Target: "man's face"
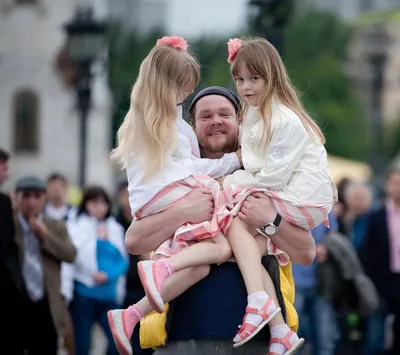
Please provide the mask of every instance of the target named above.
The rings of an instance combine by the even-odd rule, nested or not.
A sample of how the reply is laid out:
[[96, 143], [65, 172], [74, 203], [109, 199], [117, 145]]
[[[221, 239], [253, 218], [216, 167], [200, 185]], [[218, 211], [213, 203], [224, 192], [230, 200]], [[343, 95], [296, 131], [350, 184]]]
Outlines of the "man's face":
[[204, 152], [219, 153], [233, 152], [236, 146], [238, 135], [237, 115], [233, 105], [228, 99], [220, 95], [209, 95], [200, 99], [195, 106], [195, 132], [198, 138], [199, 144]]
[[400, 171], [395, 171], [390, 174], [387, 181], [386, 188], [387, 193], [389, 198], [390, 198], [396, 201], [396, 202], [400, 202]]
[[50, 203], [57, 205], [66, 203], [67, 197], [67, 186], [63, 180], [61, 179], [55, 179], [51, 181], [50, 181], [47, 186], [47, 196]]
[[24, 217], [28, 218], [34, 216], [38, 216], [43, 210], [46, 198], [46, 195], [44, 191], [34, 190], [27, 190], [23, 191], [18, 191], [16, 195], [16, 203], [18, 209]]
[[252, 75], [243, 64], [239, 69], [238, 75], [235, 78], [237, 89], [240, 95], [249, 105], [254, 106], [258, 106], [260, 101], [261, 96], [265, 89], [266, 84], [264, 79], [259, 75]]
[[368, 185], [361, 184], [356, 186], [350, 186], [346, 198], [347, 205], [349, 210], [356, 216], [360, 216], [366, 213], [371, 209], [373, 195]]
[[4, 183], [8, 178], [8, 172], [9, 168], [8, 161], [0, 161], [0, 185]]

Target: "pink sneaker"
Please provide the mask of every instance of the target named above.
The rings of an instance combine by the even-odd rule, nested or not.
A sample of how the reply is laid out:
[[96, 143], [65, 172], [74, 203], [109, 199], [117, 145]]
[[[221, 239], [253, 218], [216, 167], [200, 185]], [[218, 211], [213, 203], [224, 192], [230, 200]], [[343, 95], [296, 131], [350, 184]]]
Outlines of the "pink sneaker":
[[169, 274], [162, 261], [154, 261], [146, 260], [138, 263], [138, 270], [139, 276], [149, 301], [153, 309], [159, 313], [162, 313], [164, 310], [164, 302], [161, 296], [162, 291]]
[[[298, 352], [304, 343], [305, 340], [302, 338], [298, 338], [297, 334], [294, 332], [290, 330], [283, 338], [271, 338], [270, 342], [270, 346], [272, 343], [276, 343], [278, 342], [284, 345], [287, 351], [283, 354], [285, 355], [292, 355]], [[269, 352], [268, 355], [281, 355], [274, 352]]]
[[127, 310], [112, 310], [107, 312], [107, 315], [109, 324], [115, 344], [120, 355], [133, 355], [133, 351], [130, 343], [130, 339], [134, 329], [136, 323], [127, 322], [126, 315]]

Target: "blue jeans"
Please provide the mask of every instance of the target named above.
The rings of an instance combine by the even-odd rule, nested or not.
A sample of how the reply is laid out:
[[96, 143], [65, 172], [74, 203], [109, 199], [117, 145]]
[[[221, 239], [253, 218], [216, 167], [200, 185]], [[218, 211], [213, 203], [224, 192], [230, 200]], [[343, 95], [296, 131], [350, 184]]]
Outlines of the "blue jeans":
[[[338, 332], [336, 324], [334, 310], [323, 298], [318, 295], [315, 288], [305, 288], [296, 286], [295, 308], [299, 316], [299, 336], [304, 337], [307, 343], [310, 342], [312, 347], [311, 355], [334, 355], [335, 346], [338, 336]], [[299, 354], [302, 353], [300, 349]]]
[[75, 348], [75, 355], [89, 355], [91, 347], [91, 341], [92, 329], [94, 322], [98, 323], [103, 330], [108, 340], [108, 346], [107, 355], [119, 355], [113, 340], [107, 317], [107, 311], [120, 308], [120, 305], [113, 302], [105, 302], [92, 299], [82, 296], [75, 292], [73, 300], [70, 307], [74, 332]]
[[385, 325], [385, 321], [387, 314], [387, 312], [382, 304], [379, 309], [369, 317], [366, 319], [364, 339], [364, 344], [363, 355], [380, 355], [385, 353], [384, 349]]

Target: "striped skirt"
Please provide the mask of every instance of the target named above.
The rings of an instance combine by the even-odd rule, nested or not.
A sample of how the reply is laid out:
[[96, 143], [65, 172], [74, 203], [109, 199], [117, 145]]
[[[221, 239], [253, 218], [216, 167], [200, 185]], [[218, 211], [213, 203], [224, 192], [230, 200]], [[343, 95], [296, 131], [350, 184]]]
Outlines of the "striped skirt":
[[[214, 212], [211, 220], [195, 224], [187, 223], [179, 227], [172, 236], [162, 243], [152, 256], [153, 259], [168, 258], [194, 243], [201, 240], [214, 237], [221, 233], [225, 234], [232, 220], [239, 212], [245, 199], [254, 192], [262, 192], [271, 198], [276, 210], [281, 216], [294, 225], [310, 230], [321, 223], [329, 226], [328, 219], [329, 208], [314, 205], [296, 204], [284, 200], [276, 193], [267, 189], [257, 188], [243, 189], [232, 184], [228, 189], [223, 190], [217, 181], [206, 175], [197, 174], [168, 185], [154, 196], [152, 200], [135, 213], [134, 218], [138, 219], [161, 212], [171, 207], [186, 197], [188, 193], [194, 190], [198, 190], [210, 193], [214, 201]], [[276, 247], [271, 238], [266, 237], [268, 241], [267, 246], [267, 254], [275, 255], [280, 265], [286, 265], [290, 260], [288, 255]]]
[[177, 253], [184, 248], [199, 240], [216, 237], [221, 231], [224, 235], [233, 217], [225, 203], [224, 194], [219, 183], [215, 180], [206, 175], [196, 174], [185, 179], [178, 181], [167, 186], [156, 194], [154, 198], [141, 208], [134, 216], [135, 220], [141, 218], [161, 212], [171, 207], [186, 197], [189, 192], [196, 190], [207, 192], [212, 195], [214, 202], [214, 212], [211, 220], [195, 224], [187, 223], [179, 227], [172, 236], [160, 245], [153, 255], [152, 259], [157, 259], [161, 257], [169, 257]]

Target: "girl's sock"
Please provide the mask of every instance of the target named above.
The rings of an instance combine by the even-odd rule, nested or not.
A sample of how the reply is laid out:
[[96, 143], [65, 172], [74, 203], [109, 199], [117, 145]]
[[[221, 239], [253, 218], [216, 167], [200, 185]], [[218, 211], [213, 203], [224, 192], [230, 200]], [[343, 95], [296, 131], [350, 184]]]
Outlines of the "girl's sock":
[[138, 306], [134, 305], [132, 305], [127, 308], [125, 312], [125, 321], [126, 327], [125, 329], [131, 334], [127, 334], [129, 339], [132, 335], [133, 331], [135, 327], [140, 321], [144, 316], [143, 312], [142, 311]]
[[[271, 338], [283, 338], [291, 331], [287, 324], [280, 324], [270, 328]], [[269, 349], [269, 353], [274, 352], [281, 355], [284, 355], [287, 350], [288, 350], [284, 344], [276, 342], [272, 343], [271, 342]], [[296, 340], [299, 338], [297, 336], [294, 332], [290, 339]], [[298, 338], [297, 339], [292, 338], [294, 337]]]
[[163, 259], [159, 260], [159, 263], [163, 265], [165, 269], [165, 270], [168, 274], [168, 276], [172, 276], [170, 275], [174, 274], [174, 269], [172, 265], [168, 259]]
[[[261, 309], [262, 308], [269, 297], [267, 293], [264, 291], [259, 292], [253, 293], [248, 296], [248, 307], [259, 309]], [[257, 314], [248, 314], [247, 313], [245, 322], [249, 323], [257, 327], [264, 319], [259, 315]], [[268, 313], [272, 313], [276, 308], [276, 304], [272, 301], [267, 310]]]

